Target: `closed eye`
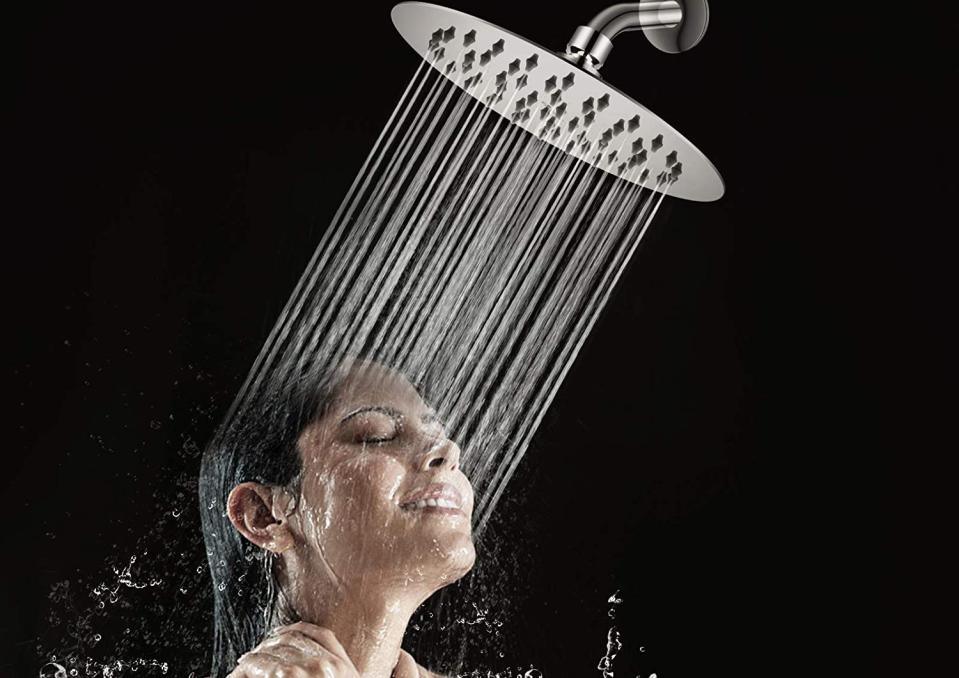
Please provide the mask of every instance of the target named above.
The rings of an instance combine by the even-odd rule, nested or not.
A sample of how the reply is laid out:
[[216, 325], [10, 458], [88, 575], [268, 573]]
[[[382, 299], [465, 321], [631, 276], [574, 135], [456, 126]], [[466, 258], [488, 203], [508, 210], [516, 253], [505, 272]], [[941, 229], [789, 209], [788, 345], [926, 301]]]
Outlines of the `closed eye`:
[[390, 408], [379, 406], [369, 406], [356, 409], [341, 420], [341, 426], [354, 432], [349, 435], [349, 440], [356, 444], [371, 445], [379, 445], [395, 439], [401, 430], [402, 414]]
[[362, 436], [356, 441], [362, 444], [369, 445], [373, 445], [380, 444], [394, 440], [396, 437], [395, 433], [388, 437]]

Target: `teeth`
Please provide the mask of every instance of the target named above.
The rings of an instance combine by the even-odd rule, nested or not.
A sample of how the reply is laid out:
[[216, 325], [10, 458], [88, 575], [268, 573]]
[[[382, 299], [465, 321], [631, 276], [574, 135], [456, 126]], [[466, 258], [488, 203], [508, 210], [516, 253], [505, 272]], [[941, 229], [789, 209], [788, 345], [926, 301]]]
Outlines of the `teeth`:
[[453, 509], [458, 509], [460, 508], [458, 504], [452, 500], [442, 497], [437, 498], [431, 498], [402, 505], [408, 508], [422, 509], [428, 507], [437, 507]]

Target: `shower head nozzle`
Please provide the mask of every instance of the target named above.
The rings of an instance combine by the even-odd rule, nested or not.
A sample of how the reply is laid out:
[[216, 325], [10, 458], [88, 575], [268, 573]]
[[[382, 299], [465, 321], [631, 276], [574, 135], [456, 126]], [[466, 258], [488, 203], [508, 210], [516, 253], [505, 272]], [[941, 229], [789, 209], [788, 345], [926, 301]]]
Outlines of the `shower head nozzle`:
[[498, 114], [568, 154], [627, 181], [691, 201], [715, 201], [723, 195], [724, 184], [717, 170], [694, 145], [651, 111], [599, 78], [597, 70], [611, 49], [613, 36], [628, 30], [643, 30], [649, 40], [665, 52], [679, 52], [690, 48], [700, 41], [709, 18], [706, 0], [671, 1], [618, 4], [597, 15], [588, 27], [579, 27], [565, 54], [558, 54], [499, 27], [461, 12], [423, 2], [403, 2], [392, 8], [392, 20], [403, 38], [441, 74]]

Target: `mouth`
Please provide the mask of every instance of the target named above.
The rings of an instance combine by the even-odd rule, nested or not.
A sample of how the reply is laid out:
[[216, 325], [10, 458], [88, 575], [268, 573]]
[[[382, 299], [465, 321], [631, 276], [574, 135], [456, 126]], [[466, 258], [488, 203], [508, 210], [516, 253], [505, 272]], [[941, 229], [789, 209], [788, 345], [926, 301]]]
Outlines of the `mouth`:
[[400, 510], [428, 513], [454, 515], [464, 515], [462, 495], [451, 485], [443, 483], [433, 483], [422, 489], [413, 492], [406, 496], [399, 504]]

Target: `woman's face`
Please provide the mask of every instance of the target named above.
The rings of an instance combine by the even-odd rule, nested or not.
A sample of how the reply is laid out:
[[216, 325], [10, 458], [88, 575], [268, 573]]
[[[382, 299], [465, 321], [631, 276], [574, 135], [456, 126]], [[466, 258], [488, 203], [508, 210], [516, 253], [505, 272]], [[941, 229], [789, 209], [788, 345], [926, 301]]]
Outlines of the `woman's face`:
[[473, 494], [471, 485], [459, 466], [461, 450], [447, 438], [441, 422], [404, 375], [376, 363], [356, 362], [340, 385], [326, 414], [303, 431], [298, 442], [304, 470], [295, 526], [309, 568], [315, 577], [323, 573], [337, 584], [349, 588], [387, 583], [422, 584], [438, 588], [459, 578], [469, 570], [475, 558], [471, 529]]

